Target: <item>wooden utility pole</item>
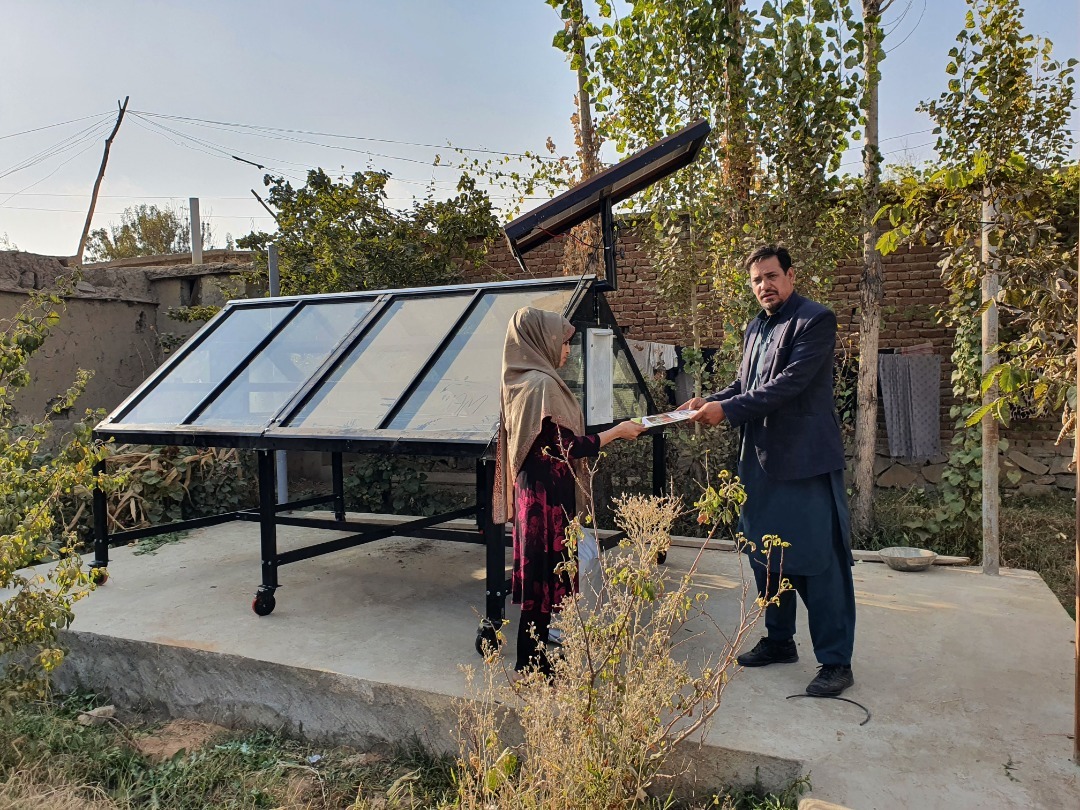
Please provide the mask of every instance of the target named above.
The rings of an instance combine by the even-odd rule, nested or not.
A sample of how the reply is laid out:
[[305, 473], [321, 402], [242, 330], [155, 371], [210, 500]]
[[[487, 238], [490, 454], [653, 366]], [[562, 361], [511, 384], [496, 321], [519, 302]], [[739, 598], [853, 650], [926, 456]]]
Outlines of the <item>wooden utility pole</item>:
[[116, 122], [110, 134], [106, 140], [102, 161], [94, 186], [87, 216], [81, 235], [75, 260], [76, 265], [82, 265], [84, 252], [98, 195], [105, 171], [111, 146], [124, 117], [128, 103], [129, 97], [126, 96], [122, 104], [118, 102], [119, 110]]
[[251, 189], [251, 192], [255, 198], [266, 211], [274, 218], [275, 222], [279, 222], [277, 216], [274, 212], [254, 189]]
[[[984, 376], [998, 364], [998, 355], [994, 349], [998, 342], [998, 313], [996, 302], [1000, 287], [997, 263], [997, 247], [991, 243], [991, 235], [996, 227], [998, 210], [991, 189], [988, 185], [984, 190], [981, 212], [981, 256], [983, 271], [981, 298], [983, 311], [981, 340], [982, 350], [982, 372]], [[999, 427], [995, 415], [988, 411], [981, 420], [982, 434], [982, 500], [983, 574], [994, 575], [999, 574]], [[983, 393], [983, 405], [989, 404], [997, 398], [998, 388], [996, 383]]]

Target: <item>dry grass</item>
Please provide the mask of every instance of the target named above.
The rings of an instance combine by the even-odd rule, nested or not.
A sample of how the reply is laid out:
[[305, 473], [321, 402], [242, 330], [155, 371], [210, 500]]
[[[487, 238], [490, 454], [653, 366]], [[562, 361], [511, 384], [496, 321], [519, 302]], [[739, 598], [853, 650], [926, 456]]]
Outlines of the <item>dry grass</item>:
[[65, 784], [62, 775], [51, 774], [43, 767], [32, 769], [21, 769], [10, 772], [4, 781], [0, 782], [0, 806], [6, 810], [119, 810], [120, 806], [113, 802], [103, 790], [88, 785], [80, 786]]
[[1004, 504], [1001, 517], [1001, 561], [1004, 566], [1037, 571], [1071, 615], [1075, 610], [1076, 565], [1075, 550], [1076, 523], [1074, 502], [1069, 498], [1053, 497], [1044, 499], [1015, 499]]
[[[0, 714], [0, 808], [120, 810], [205, 810], [209, 808], [282, 808], [310, 810], [350, 810], [369, 807], [387, 810], [444, 806], [452, 795], [451, 760], [426, 753], [421, 747], [409, 744], [387, 754], [316, 746], [262, 732], [237, 733], [189, 723], [143, 724], [137, 719], [100, 726], [81, 726], [77, 714], [100, 701], [90, 695], [71, 695], [53, 703], [27, 703]], [[139, 749], [147, 741], [156, 741], [151, 757]]]
[[133, 744], [136, 750], [151, 761], [156, 763], [167, 760], [175, 756], [181, 751], [194, 751], [205, 747], [216, 737], [228, 736], [230, 732], [223, 727], [191, 720], [177, 719], [171, 721], [147, 734], [134, 737]]

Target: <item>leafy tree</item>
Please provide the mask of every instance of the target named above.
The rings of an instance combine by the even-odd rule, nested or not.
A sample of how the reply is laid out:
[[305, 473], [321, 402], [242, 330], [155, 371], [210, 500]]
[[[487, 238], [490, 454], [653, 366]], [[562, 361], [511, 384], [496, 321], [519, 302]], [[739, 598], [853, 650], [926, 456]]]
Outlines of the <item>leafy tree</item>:
[[[741, 3], [637, 0], [621, 19], [609, 4], [601, 4], [600, 15], [605, 21], [594, 44], [596, 72], [594, 79], [599, 131], [623, 153], [639, 150], [699, 118], [710, 120], [725, 135], [739, 130], [737, 122], [746, 122], [747, 110], [733, 106], [725, 69], [729, 54], [743, 46], [735, 36], [737, 24], [747, 20]], [[695, 163], [663, 182], [653, 185], [638, 196], [637, 208], [648, 213], [652, 228], [642, 227], [642, 236], [657, 271], [658, 291], [672, 318], [687, 323], [694, 347], [699, 348], [714, 322], [726, 324], [723, 300], [710, 292], [712, 256], [724, 243], [723, 233], [716, 230], [717, 212], [730, 212], [733, 230], [741, 231], [746, 200], [738, 200], [725, 174], [728, 137], [713, 135], [706, 142]], [[733, 301], [745, 301], [743, 284]], [[741, 53], [732, 60], [742, 66]], [[740, 175], [751, 170], [742, 165]]]
[[[14, 595], [0, 602], [0, 660], [5, 661], [0, 706], [21, 695], [36, 694], [44, 687], [46, 677], [64, 658], [57, 632], [72, 621], [74, 603], [86, 596], [92, 586], [76, 552], [78, 512], [72, 505], [96, 484], [110, 489], [114, 479], [93, 474], [94, 465], [106, 457], [106, 448], [91, 438], [92, 423], [100, 416], [88, 412], [82, 420], [75, 422], [69, 435], [58, 437], [53, 432], [53, 418], [70, 410], [92, 375], [81, 370], [70, 388], [33, 424], [18, 423], [12, 397], [32, 381], [27, 361], [43, 346], [53, 326], [59, 321], [63, 303], [62, 296], [71, 290], [75, 280], [68, 278], [57, 292], [34, 293], [14, 317], [0, 322], [0, 587], [14, 590]], [[20, 569], [37, 566], [30, 574]]]
[[[883, 210], [894, 227], [883, 235], [878, 245], [887, 252], [907, 240], [942, 244], [941, 273], [951, 295], [946, 321], [955, 328], [953, 388], [960, 405], [953, 412], [959, 423], [945, 489], [946, 505], [939, 524], [945, 529], [958, 522], [978, 522], [980, 501], [993, 508], [999, 494], [973, 465], [980, 454], [980, 435], [963, 429], [982, 422], [984, 466], [996, 476], [998, 445], [995, 420], [1008, 424], [1012, 407], [1022, 403], [1036, 416], [1060, 410], [1067, 421], [1075, 412], [1076, 234], [1076, 170], [1065, 165], [1071, 140], [1067, 120], [1073, 105], [1074, 59], [1064, 64], [1053, 59], [1051, 42], [1037, 40], [1023, 31], [1023, 14], [1018, 0], [969, 0], [966, 22], [949, 54], [947, 91], [921, 107], [935, 120], [941, 166], [924, 184], [914, 177], [902, 180], [899, 201]], [[979, 317], [1003, 308], [1013, 321], [1000, 344], [984, 346], [982, 368], [980, 364]], [[984, 522], [984, 546], [997, 547]], [[996, 558], [983, 560], [988, 571], [996, 571]]]
[[699, 117], [713, 122], [717, 132], [711, 136], [694, 164], [640, 194], [640, 207], [649, 212], [653, 227], [644, 237], [658, 272], [658, 289], [674, 316], [685, 315], [697, 347], [705, 330], [718, 330], [724, 337], [723, 357], [728, 370], [734, 366], [743, 325], [754, 309], [740, 261], [751, 246], [764, 241], [787, 242], [797, 254], [803, 290], [820, 297], [833, 276], [837, 260], [854, 249], [854, 233], [847, 211], [837, 204], [839, 162], [857, 113], [853, 68], [857, 65], [858, 28], [848, 2], [765, 2], [756, 15], [740, 0], [634, 0], [629, 13], [619, 18], [609, 3], [598, 3], [602, 24], [593, 47], [596, 74], [593, 78], [599, 131], [623, 152], [641, 148]]
[[321, 169], [309, 170], [306, 186], [295, 188], [283, 178], [266, 176], [269, 204], [277, 211], [278, 232], [254, 232], [238, 240], [238, 246], [258, 251], [256, 262], [264, 273], [266, 268], [265, 250], [271, 242], [278, 246], [282, 294], [323, 293], [440, 284], [457, 280], [463, 264], [479, 265], [499, 228], [489, 198], [465, 175], [460, 179], [457, 196], [441, 201], [429, 196], [401, 212], [387, 206], [385, 187], [391, 176], [383, 171], [360, 172], [334, 180]]
[[826, 300], [838, 261], [851, 255], [856, 248], [857, 212], [850, 207], [846, 180], [838, 174], [847, 141], [858, 119], [859, 85], [854, 71], [859, 61], [862, 27], [854, 18], [850, 2], [788, 0], [783, 3], [764, 2], [760, 14], [760, 28], [754, 32], [746, 59], [752, 92], [749, 98], [751, 139], [757, 148], [757, 164], [751, 220], [745, 228], [752, 244], [772, 240], [790, 245], [798, 263], [802, 289]]
[[[160, 208], [152, 204], [141, 204], [124, 210], [120, 224], [91, 231], [87, 244], [87, 261], [106, 261], [143, 256], [177, 254], [191, 252], [190, 220], [185, 212], [171, 207]], [[201, 225], [202, 246], [207, 249], [213, 242], [212, 227], [204, 221]], [[231, 236], [226, 238], [231, 243]]]

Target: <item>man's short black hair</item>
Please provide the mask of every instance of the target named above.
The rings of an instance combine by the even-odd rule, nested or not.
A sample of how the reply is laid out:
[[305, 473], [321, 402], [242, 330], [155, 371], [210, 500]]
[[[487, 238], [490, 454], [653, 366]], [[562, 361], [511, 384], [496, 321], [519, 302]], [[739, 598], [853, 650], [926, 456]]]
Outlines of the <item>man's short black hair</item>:
[[744, 265], [745, 268], [748, 272], [752, 266], [759, 261], [773, 257], [777, 258], [783, 271], [787, 272], [792, 264], [791, 256], [785, 247], [771, 244], [763, 245], [754, 250], [746, 259]]

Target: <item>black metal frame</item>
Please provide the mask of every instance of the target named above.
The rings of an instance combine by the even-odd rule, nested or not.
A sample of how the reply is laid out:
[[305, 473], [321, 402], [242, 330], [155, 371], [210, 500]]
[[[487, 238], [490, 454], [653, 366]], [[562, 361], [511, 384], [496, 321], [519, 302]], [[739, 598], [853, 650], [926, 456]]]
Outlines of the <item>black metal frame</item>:
[[698, 120], [675, 133], [623, 160], [512, 221], [504, 229], [511, 251], [521, 267], [525, 269], [523, 254], [593, 216], [600, 215], [603, 235], [605, 276], [612, 289], [617, 289], [616, 267], [614, 251], [615, 244], [612, 206], [694, 161], [711, 129], [706, 120]]
[[[504, 545], [502, 526], [493, 526], [490, 519], [490, 495], [484, 500], [482, 490], [478, 490], [478, 503], [445, 513], [393, 524], [345, 519], [342, 453], [332, 453], [332, 493], [277, 504], [275, 496], [276, 477], [272, 450], [260, 449], [257, 453], [259, 505], [256, 509], [244, 509], [156, 526], [109, 534], [107, 527], [105, 494], [99, 489], [94, 490], [94, 560], [89, 564], [93, 571], [105, 571], [109, 563], [109, 548], [164, 533], [202, 528], [238, 520], [259, 522], [260, 526], [261, 580], [253, 605], [257, 613], [268, 614], [275, 606], [274, 593], [279, 586], [278, 570], [281, 566], [395, 536], [412, 537], [488, 544], [489, 579], [487, 617], [497, 628], [503, 620], [502, 603], [495, 605], [494, 598], [503, 598], [505, 574], [501, 569], [492, 577], [492, 546], [501, 551]], [[277, 549], [277, 529], [280, 525], [355, 532], [349, 536], [281, 552]], [[334, 520], [284, 515], [280, 513], [332, 502]], [[472, 516], [477, 516], [477, 530], [460, 527], [438, 527], [451, 521]], [[482, 459], [477, 466], [491, 471], [484, 480], [485, 486], [493, 483], [494, 462]], [[99, 463], [94, 472], [103, 472], [104, 465]]]
[[[553, 288], [576, 284], [566, 308], [568, 318], [579, 328], [598, 326], [613, 329], [623, 353], [630, 350], [595, 279], [545, 279], [519, 283], [468, 285], [324, 297], [374, 299], [370, 311], [338, 343], [310, 379], [284, 403], [264, 428], [227, 430], [190, 424], [306, 306], [301, 298], [224, 379], [218, 382], [188, 413], [176, 428], [117, 424], [111, 417], [95, 428], [95, 438], [163, 444], [234, 447], [258, 451], [259, 507], [111, 534], [107, 530], [105, 494], [99, 490], [94, 491], [94, 557], [90, 568], [103, 572], [109, 564], [109, 547], [164, 533], [200, 528], [237, 520], [260, 523], [261, 580], [252, 607], [262, 616], [274, 610], [281, 566], [395, 536], [412, 537], [482, 544], [486, 547], [485, 611], [479, 635], [490, 641], [504, 620], [505, 600], [509, 590], [505, 568], [506, 528], [492, 520], [492, 489], [494, 482], [493, 435], [475, 433], [395, 431], [386, 428], [445, 353], [446, 349], [487, 291], [493, 288]], [[332, 430], [289, 428], [289, 424], [323, 382], [363, 338], [398, 296], [424, 296], [453, 290], [472, 291], [471, 298], [437, 346], [382, 419], [379, 428], [351, 435]], [[476, 459], [476, 503], [443, 514], [397, 523], [345, 520], [343, 456], [344, 452], [471, 457]], [[331, 452], [332, 492], [282, 504], [275, 501], [274, 449]], [[353, 532], [348, 536], [280, 553], [276, 545], [279, 525]], [[165, 375], [158, 371], [113, 413], [121, 420]], [[663, 436], [654, 436], [654, 491], [662, 487], [664, 472]], [[283, 515], [287, 511], [330, 503], [335, 519]], [[650, 412], [657, 410], [639, 371], [633, 366], [635, 376]], [[229, 307], [270, 306], [293, 299], [262, 300], [255, 302], [231, 302]], [[476, 517], [475, 528], [447, 523], [465, 517]], [[167, 366], [173, 367], [187, 352], [180, 351]], [[618, 536], [604, 540], [605, 548], [617, 542]], [[200, 334], [197, 347], [207, 336]]]

